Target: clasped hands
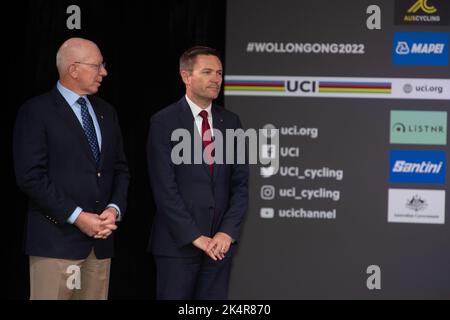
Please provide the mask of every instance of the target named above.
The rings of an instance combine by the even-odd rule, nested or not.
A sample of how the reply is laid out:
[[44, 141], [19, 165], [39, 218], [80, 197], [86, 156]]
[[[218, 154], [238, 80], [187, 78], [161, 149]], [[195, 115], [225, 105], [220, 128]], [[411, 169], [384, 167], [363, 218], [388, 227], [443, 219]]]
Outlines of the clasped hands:
[[91, 237], [98, 239], [107, 239], [117, 227], [116, 222], [117, 212], [114, 208], [110, 207], [101, 212], [103, 213], [99, 215], [94, 213], [86, 212], [84, 211], [80, 213], [74, 224], [84, 233]]
[[225, 257], [225, 255], [229, 250], [231, 245], [232, 239], [227, 233], [219, 232], [212, 238], [205, 236], [201, 236], [192, 242], [194, 245], [205, 252], [210, 258], [216, 261], [221, 260]]

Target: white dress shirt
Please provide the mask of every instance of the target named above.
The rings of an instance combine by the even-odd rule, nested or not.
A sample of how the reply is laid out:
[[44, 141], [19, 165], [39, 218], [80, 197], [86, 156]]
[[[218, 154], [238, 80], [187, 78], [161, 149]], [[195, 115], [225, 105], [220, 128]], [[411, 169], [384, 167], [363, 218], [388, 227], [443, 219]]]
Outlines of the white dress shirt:
[[203, 119], [199, 114], [200, 112], [204, 110], [208, 112], [208, 121], [211, 131], [211, 135], [214, 136], [213, 131], [213, 121], [211, 109], [212, 109], [212, 104], [211, 104], [205, 109], [201, 108], [188, 98], [186, 94], [186, 99], [193, 115], [200, 136], [202, 136], [202, 123]]

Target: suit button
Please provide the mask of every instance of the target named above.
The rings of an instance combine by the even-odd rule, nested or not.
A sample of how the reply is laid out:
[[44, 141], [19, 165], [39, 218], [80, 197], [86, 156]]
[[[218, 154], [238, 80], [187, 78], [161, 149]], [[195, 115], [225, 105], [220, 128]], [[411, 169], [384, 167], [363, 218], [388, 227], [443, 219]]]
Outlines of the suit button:
[[99, 201], [97, 200], [94, 202], [97, 204], [99, 204]]
[[98, 176], [100, 179], [101, 175], [101, 172], [98, 172], [97, 174], [97, 178]]

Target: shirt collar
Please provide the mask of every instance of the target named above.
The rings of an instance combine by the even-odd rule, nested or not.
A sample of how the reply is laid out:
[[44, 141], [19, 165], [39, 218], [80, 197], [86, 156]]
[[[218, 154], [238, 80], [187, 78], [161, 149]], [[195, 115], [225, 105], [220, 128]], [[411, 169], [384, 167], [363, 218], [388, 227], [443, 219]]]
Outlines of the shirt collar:
[[193, 115], [195, 119], [195, 117], [199, 116], [199, 113], [204, 110], [208, 112], [208, 118], [212, 118], [211, 110], [212, 108], [212, 104], [211, 104], [205, 109], [201, 108], [191, 100], [190, 100], [188, 96], [186, 95], [185, 97], [187, 101]]
[[[63, 86], [60, 82], [59, 80], [57, 83], [57, 88], [61, 94], [65, 99], [70, 106], [78, 105], [79, 104], [75, 104], [80, 97], [79, 95]], [[86, 96], [84, 97], [87, 101], [88, 100]]]

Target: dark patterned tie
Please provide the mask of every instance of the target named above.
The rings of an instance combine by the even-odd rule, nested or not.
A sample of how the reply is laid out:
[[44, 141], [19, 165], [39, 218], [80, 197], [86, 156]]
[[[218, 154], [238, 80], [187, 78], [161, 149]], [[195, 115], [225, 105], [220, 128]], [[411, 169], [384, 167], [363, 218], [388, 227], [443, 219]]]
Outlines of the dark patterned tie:
[[[212, 139], [212, 134], [208, 120], [208, 112], [204, 110], [199, 113], [199, 114], [202, 118], [202, 139], [203, 147], [204, 149], [213, 142]], [[213, 147], [209, 150], [212, 151], [207, 153], [208, 160], [210, 164], [209, 166], [211, 175], [213, 175], [214, 166], [213, 162], [214, 158], [213, 153]]]
[[98, 165], [100, 158], [100, 152], [96, 133], [94, 125], [92, 118], [89, 113], [86, 100], [81, 96], [77, 101], [77, 102], [81, 107], [82, 125], [89, 144], [96, 162]]

